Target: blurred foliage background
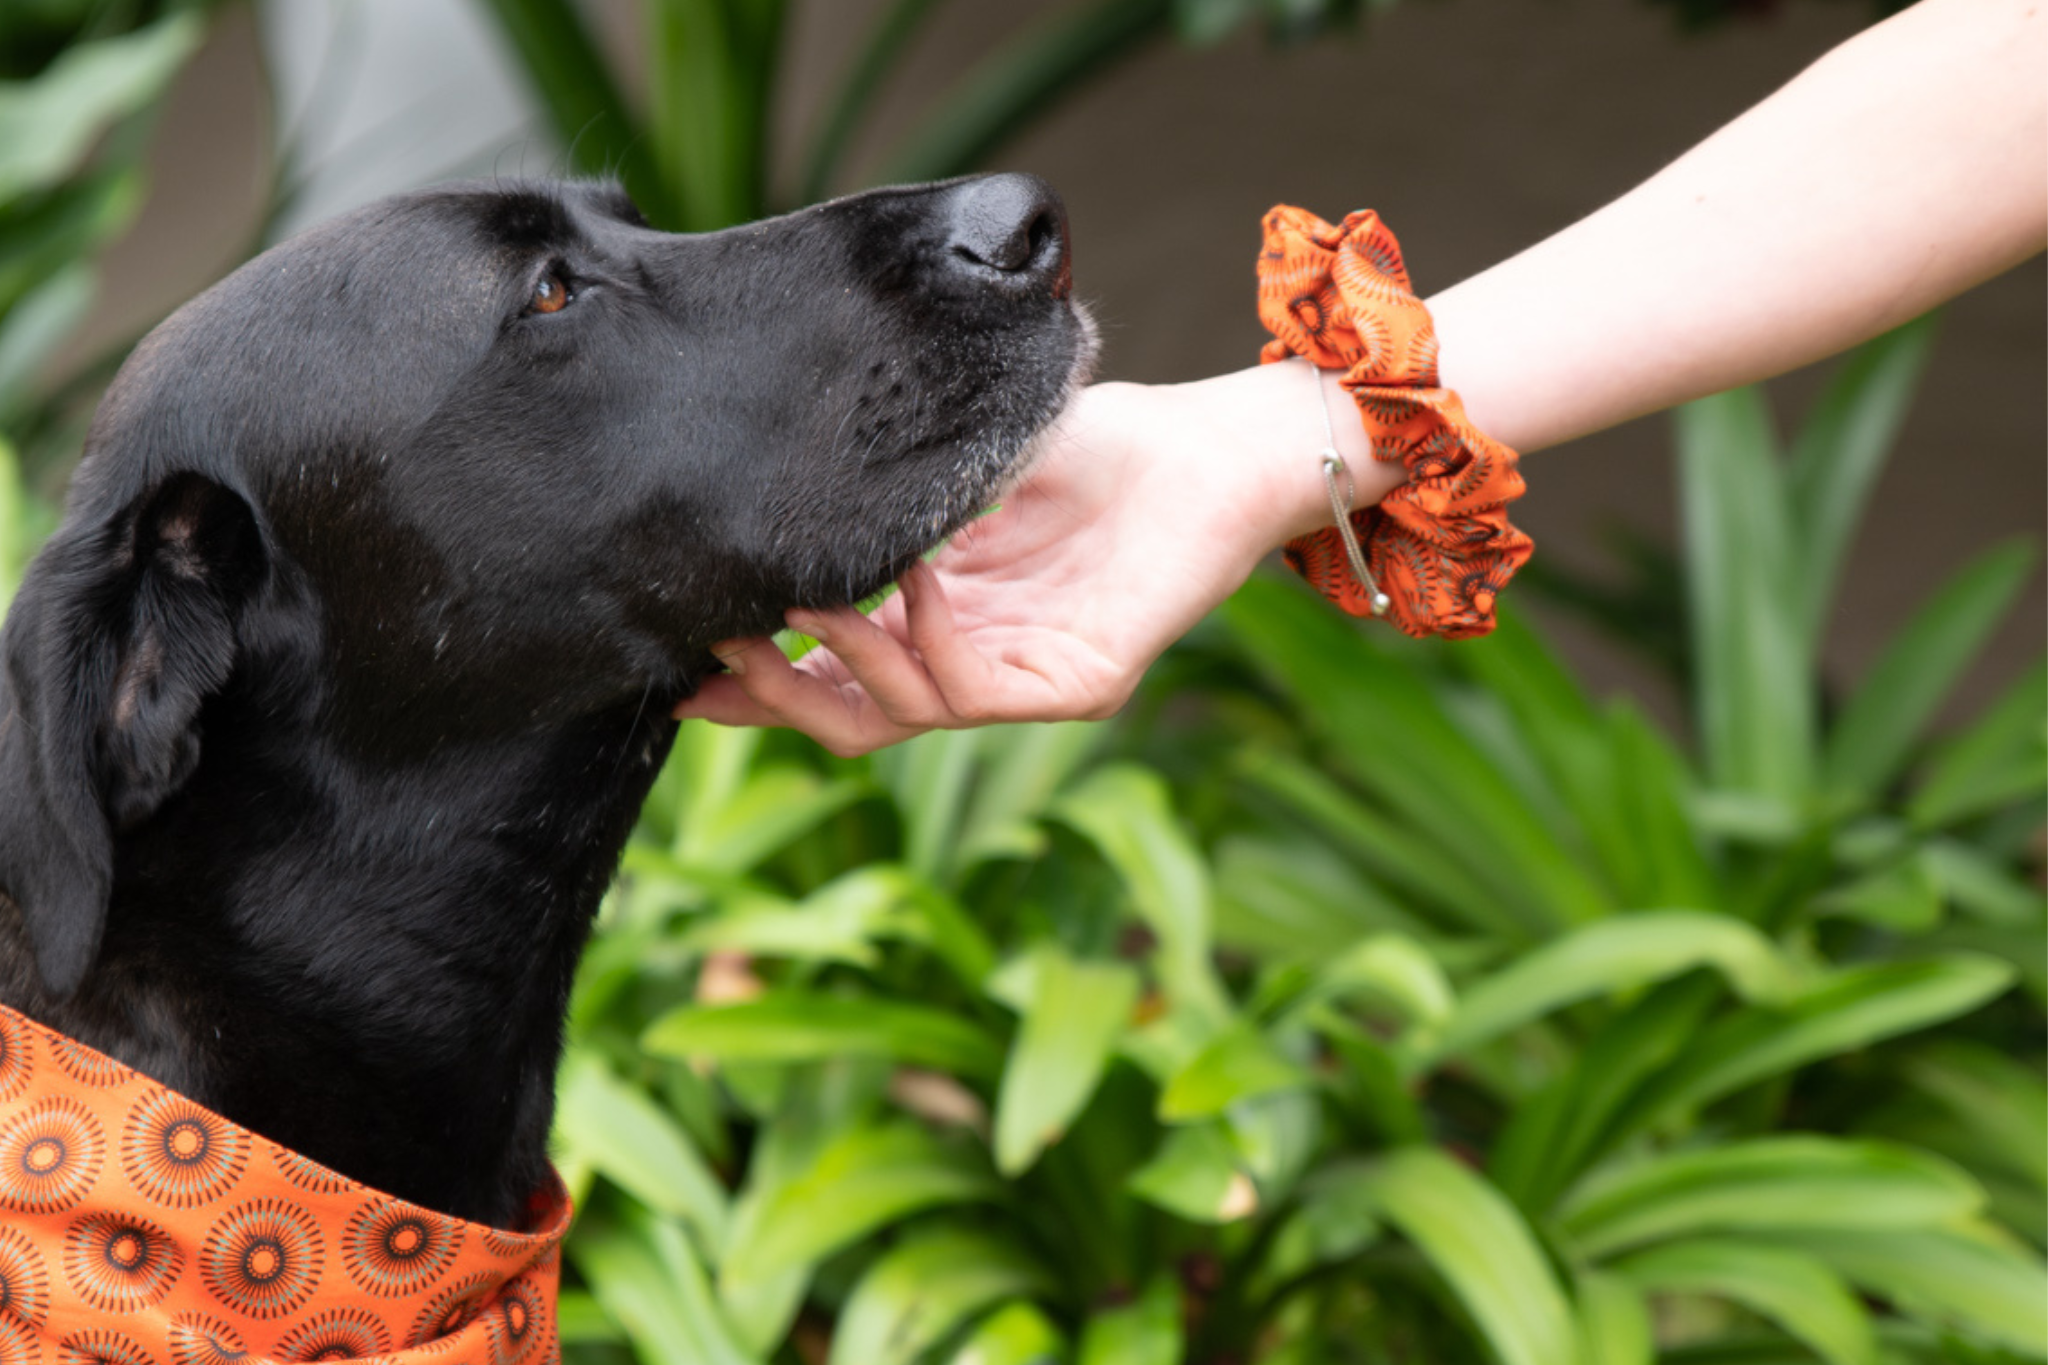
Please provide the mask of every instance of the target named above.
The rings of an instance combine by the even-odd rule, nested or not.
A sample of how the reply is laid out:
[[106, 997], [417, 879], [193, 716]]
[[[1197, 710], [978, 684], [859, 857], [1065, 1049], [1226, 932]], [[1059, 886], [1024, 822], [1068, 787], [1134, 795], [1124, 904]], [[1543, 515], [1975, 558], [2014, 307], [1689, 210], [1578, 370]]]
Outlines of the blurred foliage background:
[[[687, 727], [636, 835], [574, 995], [557, 1149], [580, 1202], [560, 1325], [566, 1354], [584, 1365], [1458, 1365], [1884, 1365], [2048, 1361], [2048, 1091], [2043, 1088], [2048, 659], [1958, 727], [1934, 722], [2037, 568], [2034, 544], [1995, 544], [1933, 591], [1860, 680], [1829, 689], [1818, 666], [1843, 562], [1934, 342], [1930, 319], [1851, 355], [1788, 437], [1755, 392], [1704, 400], [1674, 418], [1685, 528], [1680, 546], [1631, 545], [1618, 578], [1549, 573], [1538, 584], [1676, 680], [1689, 723], [1667, 728], [1627, 698], [1599, 702], [1520, 616], [1486, 641], [1444, 647], [1361, 630], [1282, 580], [1257, 579], [1169, 657], [1118, 722], [939, 734], [863, 760], [835, 761], [791, 735]], [[77, 431], [62, 416], [122, 349], [52, 377], [43, 364], [88, 307], [98, 251], [134, 217], [150, 118], [215, 6], [199, 1], [9, 0], [0, 31], [0, 593], [54, 520], [6, 436], [58, 469]], [[775, 166], [768, 126], [787, 7], [779, 0], [660, 0], [645, 7], [645, 108], [567, 0], [481, 0], [581, 172], [618, 174], [660, 225], [713, 228], [847, 187], [846, 149], [941, 0], [895, 0], [853, 52], [791, 166]], [[1365, 22], [1375, 6], [1334, 0], [1090, 0], [986, 53], [884, 159], [890, 179], [965, 172], [1065, 97], [1150, 45], [1211, 43], [1252, 24], [1282, 43]], [[1688, 2], [1670, 8], [1695, 21], [1748, 7]]]

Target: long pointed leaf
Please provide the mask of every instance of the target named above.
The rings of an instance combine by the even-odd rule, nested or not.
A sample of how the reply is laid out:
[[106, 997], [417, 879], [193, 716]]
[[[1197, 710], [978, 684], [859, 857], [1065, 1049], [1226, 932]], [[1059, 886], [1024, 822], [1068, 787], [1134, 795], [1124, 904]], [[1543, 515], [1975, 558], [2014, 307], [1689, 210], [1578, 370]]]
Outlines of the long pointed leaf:
[[1844, 360], [1806, 421], [1794, 445], [1788, 473], [1788, 491], [1798, 543], [1796, 572], [1786, 583], [1799, 591], [1804, 628], [1817, 650], [1841, 568], [1869, 494], [1904, 421], [1935, 334], [1936, 315], [1930, 314], [1867, 343]]
[[726, 1237], [729, 1209], [725, 1190], [673, 1121], [641, 1091], [615, 1078], [599, 1058], [572, 1052], [562, 1068], [555, 1128], [566, 1152], [595, 1169], [652, 1208], [688, 1221], [715, 1254]]
[[1097, 1087], [1118, 1036], [1128, 1022], [1140, 988], [1136, 972], [1120, 963], [1079, 963], [1050, 946], [1039, 951], [1024, 1019], [1003, 1074], [996, 1110], [995, 1150], [998, 1169], [1010, 1177], [1028, 1168], [1047, 1145], [1057, 1141]]
[[672, 194], [608, 68], [571, 0], [481, 0], [518, 58], [521, 71], [532, 84], [577, 172], [588, 175], [617, 174], [643, 210], [656, 223], [674, 226]]
[[1598, 1259], [1624, 1247], [1680, 1235], [1784, 1227], [1833, 1229], [1927, 1227], [1966, 1217], [1982, 1208], [1984, 1191], [1960, 1169], [1929, 1154], [1890, 1144], [1797, 1136], [1770, 1138], [1660, 1157], [1587, 1182], [1560, 1208], [1560, 1225], [1583, 1255]]
[[1925, 779], [1909, 804], [1909, 812], [1916, 824], [1939, 828], [1988, 812], [2023, 797], [2038, 797], [2048, 784], [2048, 656], [2019, 678], [1977, 722], [1941, 748], [1930, 764]]
[[1614, 908], [1610, 894], [1561, 844], [1548, 823], [1450, 717], [1420, 670], [1390, 649], [1362, 638], [1353, 623], [1292, 585], [1257, 575], [1225, 604], [1222, 614], [1254, 664], [1295, 701], [1332, 760], [1395, 813], [1405, 839], [1466, 861], [1464, 870], [1530, 934], [1603, 917]]
[[1625, 1132], [1679, 1108], [1704, 1104], [1754, 1082], [1806, 1064], [1961, 1015], [1996, 997], [2012, 985], [2014, 973], [2007, 965], [1982, 955], [1957, 955], [1841, 970], [1781, 1010], [1746, 1009], [1714, 1026], [1637, 1099], [1622, 1122]]
[[821, 119], [805, 160], [799, 192], [803, 204], [824, 199], [839, 169], [844, 148], [866, 114], [880, 86], [912, 40], [922, 29], [930, 11], [939, 0], [897, 0], [871, 30], [867, 43], [850, 68], [842, 86]]
[[768, 1280], [793, 1268], [808, 1265], [859, 1238], [921, 1209], [988, 1198], [997, 1188], [987, 1173], [969, 1154], [905, 1123], [850, 1131], [827, 1144], [807, 1170], [773, 1189], [748, 1218], [736, 1221], [720, 1270], [727, 1287]]
[[1465, 1306], [1505, 1365], [1575, 1365], [1578, 1335], [1566, 1300], [1533, 1235], [1511, 1204], [1478, 1175], [1432, 1148], [1401, 1149], [1368, 1165], [1365, 1176], [1378, 1210], [1419, 1248]]
[[971, 1316], [1004, 1299], [1050, 1291], [1051, 1281], [1045, 1269], [1009, 1241], [965, 1229], [943, 1228], [914, 1237], [890, 1250], [863, 1275], [838, 1318], [829, 1365], [908, 1365]]
[[732, 1061], [808, 1062], [849, 1055], [880, 1056], [980, 1079], [993, 1079], [1001, 1069], [1001, 1052], [992, 1039], [959, 1016], [944, 1011], [882, 999], [791, 993], [769, 995], [734, 1005], [684, 1006], [659, 1017], [644, 1033], [641, 1044], [650, 1052], [666, 1056]]
[[2027, 579], [2035, 557], [2031, 546], [2016, 543], [1995, 547], [1952, 579], [1916, 614], [1891, 642], [1849, 702], [1830, 735], [1823, 763], [1829, 790], [1874, 800], [1898, 773], [1923, 727], [2001, 620]]
[[1160, 941], [1160, 973], [1170, 997], [1218, 1026], [1231, 1009], [1211, 962], [1211, 892], [1207, 863], [1179, 823], [1163, 779], [1156, 773], [1127, 764], [1100, 769], [1062, 799], [1055, 809], [1058, 817], [1092, 842], [1123, 879], [1135, 910]]
[[1677, 413], [1687, 575], [1698, 676], [1695, 701], [1707, 771], [1718, 787], [1799, 805], [1810, 791], [1815, 754], [1811, 654], [1798, 601], [1785, 589], [1795, 572], [1784, 483], [1763, 397], [1755, 390], [1736, 390], [1688, 404]]
[[1764, 1244], [1730, 1239], [1698, 1239], [1657, 1248], [1628, 1259], [1614, 1269], [1636, 1286], [1651, 1292], [1699, 1294], [1732, 1300], [1777, 1322], [1833, 1365], [1878, 1365], [1877, 1347], [1868, 1315], [1838, 1277], [1813, 1258]]
[[651, 1365], [762, 1365], [736, 1341], [685, 1236], [672, 1224], [645, 1213], [620, 1221], [583, 1219], [567, 1246], [568, 1252], [607, 1314], [630, 1338], [641, 1360]]
[[2048, 1357], [2048, 1272], [2038, 1255], [2008, 1249], [1952, 1231], [1921, 1231], [1775, 1234], [1771, 1240], [1816, 1257], [1862, 1288], [1910, 1310], [1963, 1324], [2038, 1359]]
[[971, 171], [1038, 111], [1097, 72], [1166, 31], [1172, 0], [1094, 0], [1077, 11], [1060, 15], [1042, 27], [1007, 45], [969, 70], [920, 125], [915, 140], [891, 156], [885, 178], [891, 183], [943, 179]]
[[1716, 967], [1744, 999], [1770, 1003], [1787, 999], [1799, 984], [1793, 967], [1768, 940], [1748, 925], [1727, 916], [1698, 911], [1666, 910], [1631, 914], [1575, 930], [1467, 989], [1448, 1023], [1420, 1061], [1467, 1052], [1506, 1031], [1563, 1006], [1592, 996], [1622, 992], [1702, 966]]

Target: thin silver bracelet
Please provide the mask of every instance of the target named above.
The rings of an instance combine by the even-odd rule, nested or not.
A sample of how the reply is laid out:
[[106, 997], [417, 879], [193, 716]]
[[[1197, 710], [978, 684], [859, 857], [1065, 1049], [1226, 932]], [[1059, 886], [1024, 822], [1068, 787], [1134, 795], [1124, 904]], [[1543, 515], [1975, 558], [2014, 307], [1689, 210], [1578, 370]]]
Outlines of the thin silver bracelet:
[[[1367, 565], [1361, 546], [1351, 522], [1351, 507], [1355, 492], [1355, 484], [1348, 465], [1337, 451], [1333, 421], [1328, 410], [1321, 369], [1309, 363], [1317, 388], [1317, 399], [1325, 420], [1327, 444], [1321, 454], [1323, 475], [1335, 522], [1353, 572], [1370, 595], [1370, 604], [1373, 615], [1384, 616], [1391, 606], [1390, 599], [1381, 589]], [[1340, 497], [1337, 478], [1339, 472], [1343, 473], [1344, 487]]]

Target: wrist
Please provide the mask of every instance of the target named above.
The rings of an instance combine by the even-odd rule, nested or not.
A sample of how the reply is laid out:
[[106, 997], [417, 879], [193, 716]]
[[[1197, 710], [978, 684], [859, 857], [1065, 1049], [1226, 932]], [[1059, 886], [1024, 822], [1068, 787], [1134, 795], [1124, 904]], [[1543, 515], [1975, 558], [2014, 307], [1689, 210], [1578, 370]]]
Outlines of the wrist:
[[1323, 475], [1322, 451], [1333, 447], [1351, 473], [1354, 509], [1373, 505], [1407, 480], [1400, 462], [1376, 459], [1367, 433], [1348, 394], [1338, 385], [1336, 373], [1319, 371], [1304, 360], [1290, 360], [1234, 372], [1187, 386], [1211, 422], [1227, 435], [1252, 482], [1245, 513], [1267, 550], [1334, 524], [1335, 517]]

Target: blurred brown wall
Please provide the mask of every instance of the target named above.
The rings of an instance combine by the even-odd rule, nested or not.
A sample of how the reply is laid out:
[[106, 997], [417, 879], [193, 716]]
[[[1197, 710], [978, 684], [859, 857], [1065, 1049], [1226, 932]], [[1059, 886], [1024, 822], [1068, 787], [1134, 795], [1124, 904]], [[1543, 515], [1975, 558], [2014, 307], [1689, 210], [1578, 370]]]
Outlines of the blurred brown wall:
[[[1564, 226], [1646, 176], [1854, 31], [1864, 11], [1850, 0], [1790, 0], [1764, 17], [1700, 36], [1677, 35], [1665, 9], [1636, 0], [1403, 0], [1355, 36], [1277, 52], [1250, 35], [1201, 52], [1163, 44], [1079, 95], [996, 162], [1046, 175], [1066, 195], [1076, 236], [1077, 284], [1105, 327], [1105, 376], [1150, 381], [1192, 378], [1249, 362], [1262, 338], [1252, 315], [1251, 265], [1259, 214], [1274, 201], [1294, 201], [1333, 217], [1352, 207], [1376, 207], [1401, 235], [1418, 287], [1426, 296]], [[1951, 306], [1928, 381], [1847, 574], [1828, 662], [1838, 676], [1853, 676], [1923, 595], [1971, 554], [2005, 535], [2042, 536], [2048, 486], [2048, 280], [2040, 257]], [[114, 253], [100, 336], [172, 304], [233, 261], [260, 201], [270, 141], [258, 50], [247, 10], [232, 10], [182, 84], [162, 125], [151, 203], [138, 230]], [[1616, 519], [1668, 533], [1674, 524], [1667, 421], [1653, 417], [1529, 459], [1531, 491], [1518, 516], [1547, 556], [1596, 565], [1598, 529]], [[858, 150], [857, 169], [873, 175], [881, 151], [994, 40], [1062, 8], [1051, 0], [954, 0], [919, 46]], [[884, 0], [799, 0], [789, 37], [783, 143], [794, 146]], [[1966, 700], [1979, 700], [2043, 649], [2048, 595], [2040, 574]], [[1568, 626], [1561, 632], [1603, 685], [1643, 685], [1612, 653]], [[1798, 374], [1773, 385], [1781, 417], [1797, 418], [1820, 376]], [[596, 6], [613, 45], [629, 52], [637, 22], [630, 3]]]

